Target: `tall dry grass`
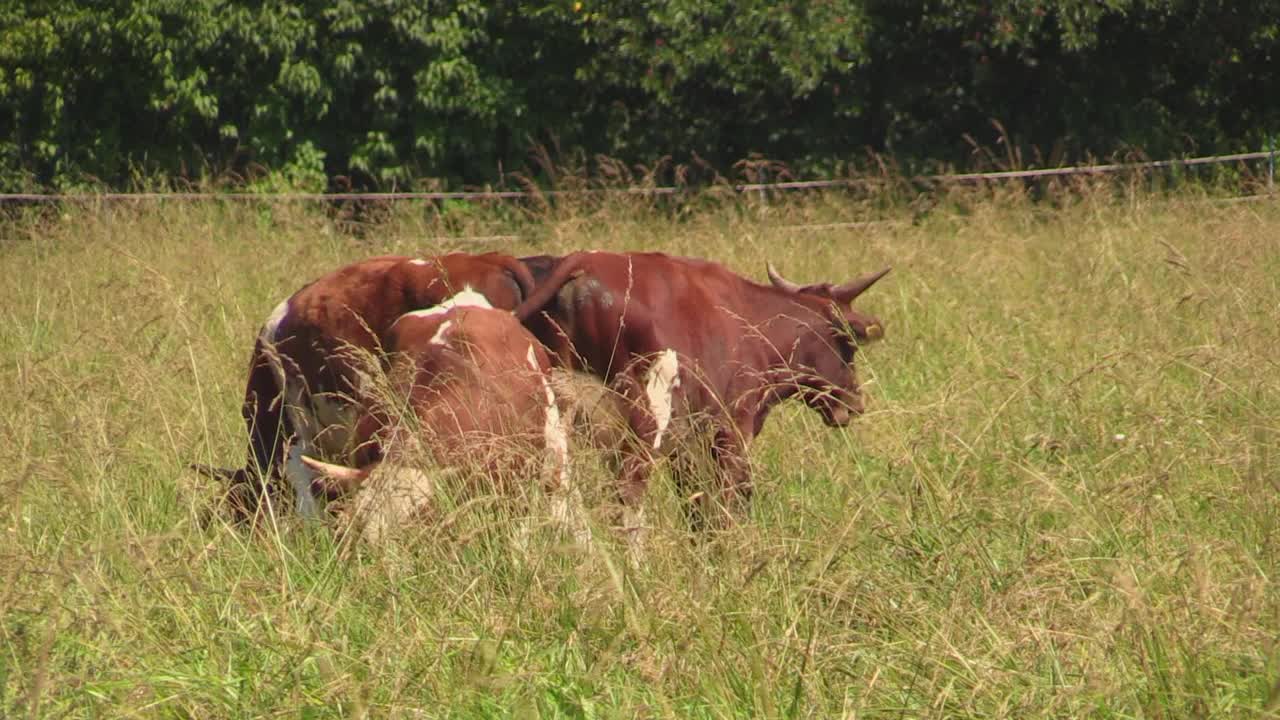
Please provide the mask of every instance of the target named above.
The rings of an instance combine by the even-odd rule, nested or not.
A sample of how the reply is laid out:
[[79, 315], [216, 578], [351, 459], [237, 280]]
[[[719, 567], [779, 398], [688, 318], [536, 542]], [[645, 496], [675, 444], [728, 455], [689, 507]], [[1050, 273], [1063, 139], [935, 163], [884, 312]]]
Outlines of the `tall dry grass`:
[[[1227, 204], [1193, 192], [1169, 197], [1086, 185], [1037, 204], [1012, 191], [954, 193], [923, 204], [827, 195], [676, 206], [621, 199], [511, 207], [395, 205], [372, 222], [352, 223], [303, 206], [108, 205], [12, 219], [0, 236], [0, 714], [7, 716], [742, 717], [1275, 717], [1280, 711], [1280, 475], [1276, 450], [1280, 435], [1280, 207], [1273, 201]], [[495, 502], [458, 505], [447, 526], [424, 527], [411, 542], [343, 554], [325, 530], [286, 518], [257, 535], [199, 520], [216, 489], [184, 470], [190, 460], [230, 465], [244, 452], [238, 405], [252, 337], [271, 308], [309, 278], [368, 254], [480, 249], [557, 253], [585, 247], [658, 250], [711, 257], [757, 279], [770, 259], [795, 280], [839, 280], [891, 263], [896, 269], [859, 303], [886, 321], [888, 339], [859, 355], [871, 411], [846, 431], [831, 431], [801, 406], [777, 411], [752, 451], [758, 486], [749, 518], [733, 529], [691, 538], [680, 499], [660, 474], [647, 500], [653, 528], [646, 565], [632, 570], [607, 533], [585, 550], [545, 525], [513, 553], [519, 511]], [[609, 478], [586, 463], [577, 477], [593, 509], [610, 501]]]

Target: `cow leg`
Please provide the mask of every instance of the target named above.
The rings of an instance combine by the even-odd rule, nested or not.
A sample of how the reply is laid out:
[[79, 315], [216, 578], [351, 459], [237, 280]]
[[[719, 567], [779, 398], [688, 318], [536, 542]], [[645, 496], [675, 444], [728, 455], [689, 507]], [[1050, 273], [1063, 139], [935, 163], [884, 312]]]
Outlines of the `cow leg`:
[[655, 461], [655, 455], [662, 447], [673, 416], [675, 392], [680, 383], [678, 361], [675, 351], [668, 349], [654, 356], [642, 378], [628, 373], [620, 390], [627, 401], [629, 426], [632, 431], [623, 449], [618, 488], [623, 507], [623, 530], [627, 537], [629, 557], [633, 563], [638, 563], [643, 551], [645, 522], [643, 500]]
[[288, 420], [283, 412], [281, 390], [264, 349], [263, 341], [259, 339], [255, 345], [242, 411], [242, 415], [249, 433], [247, 459], [242, 487], [231, 487], [228, 494], [243, 499], [238, 508], [240, 515], [248, 519], [258, 512], [264, 500], [269, 500], [272, 479], [280, 477], [284, 460], [284, 447], [289, 433]]
[[642, 556], [645, 537], [645, 511], [643, 503], [649, 477], [652, 471], [653, 461], [652, 456], [642, 448], [635, 451], [624, 452], [619, 480], [619, 498], [622, 503], [622, 529], [626, 539], [629, 557], [636, 565]]
[[319, 517], [319, 508], [311, 488], [318, 475], [302, 461], [302, 457], [314, 451], [307, 432], [299, 429], [290, 447], [284, 474], [295, 495], [295, 508], [299, 515], [306, 519], [315, 519]]
[[302, 461], [302, 455], [317, 455], [314, 440], [316, 430], [314, 414], [310, 410], [309, 395], [297, 381], [292, 382], [281, 372], [285, 394], [285, 409], [294, 432], [284, 469], [284, 477], [294, 492], [296, 512], [305, 519], [317, 519], [320, 515], [318, 505], [312, 491], [312, 483], [320, 475]]
[[717, 474], [710, 460], [709, 447], [709, 436], [699, 433], [690, 437], [689, 441], [683, 443], [678, 452], [672, 456], [670, 470], [677, 492], [688, 502], [687, 517], [690, 528], [696, 535], [707, 527], [708, 508], [711, 504], [708, 479]]
[[744, 513], [753, 491], [752, 477], [747, 454], [747, 443], [749, 438], [740, 428], [732, 426], [717, 428], [711, 450], [716, 466], [717, 483], [720, 496], [713, 511], [714, 524], [731, 525], [737, 517]]
[[550, 491], [551, 513], [553, 521], [563, 529], [571, 533], [579, 544], [586, 545], [590, 543], [590, 533], [585, 517], [584, 503], [581, 493], [571, 477], [567, 457], [563, 458], [552, 457], [548, 462], [552, 470], [551, 480], [546, 484]]
[[533, 346], [529, 347], [527, 358], [532, 370], [538, 373], [545, 399], [543, 437], [545, 451], [544, 468], [545, 486], [551, 489], [551, 514], [554, 522], [563, 529], [571, 532], [579, 545], [586, 546], [590, 544], [590, 532], [585, 520], [581, 495], [572, 483], [568, 439], [568, 429], [572, 422], [572, 411], [564, 412], [554, 390], [547, 374], [543, 372], [536, 359]]
[[644, 497], [655, 460], [652, 451], [652, 438], [657, 434], [657, 424], [653, 415], [643, 402], [634, 397], [636, 393], [627, 387], [622, 389], [626, 410], [626, 419], [630, 432], [625, 433], [617, 450], [618, 471], [617, 490], [622, 507], [622, 530], [627, 543], [629, 557], [634, 564], [639, 562], [644, 539]]
[[672, 475], [678, 490], [688, 503], [688, 518], [692, 531], [698, 533], [710, 528], [723, 528], [733, 524], [735, 516], [741, 513], [752, 493], [751, 473], [746, 453], [746, 443], [735, 428], [718, 425], [712, 428], [702, 428], [683, 444], [672, 460]]
[[286, 477], [294, 491], [296, 508], [301, 516], [308, 519], [318, 519], [321, 515], [317, 495], [325, 483], [316, 481], [323, 474], [301, 459], [303, 455], [322, 456], [351, 455], [353, 431], [356, 420], [356, 409], [351, 403], [332, 393], [308, 393], [298, 385], [293, 388], [290, 418], [295, 426], [295, 441], [291, 446], [285, 470]]
[[[281, 393], [281, 412], [293, 436], [289, 440], [283, 475], [289, 487], [293, 488], [296, 510], [301, 517], [311, 520], [320, 518], [320, 509], [312, 490], [312, 483], [320, 475], [302, 461], [302, 455], [317, 456], [316, 437], [320, 427], [320, 421], [312, 404], [312, 397], [305, 381], [296, 370], [293, 361], [281, 354], [274, 345], [277, 324], [286, 311], [287, 304], [282, 303], [271, 316], [260, 337], [261, 351]], [[293, 365], [295, 371], [290, 373], [285, 364]]]

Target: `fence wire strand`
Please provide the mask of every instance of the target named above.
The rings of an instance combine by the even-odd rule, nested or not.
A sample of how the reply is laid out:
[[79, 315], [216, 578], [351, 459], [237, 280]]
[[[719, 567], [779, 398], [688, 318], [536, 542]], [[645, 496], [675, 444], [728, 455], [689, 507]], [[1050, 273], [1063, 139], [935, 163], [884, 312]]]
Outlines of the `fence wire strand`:
[[[208, 200], [273, 202], [442, 200], [516, 200], [540, 197], [576, 196], [599, 194], [630, 195], [690, 195], [709, 192], [732, 192], [740, 194], [752, 192], [847, 188], [868, 183], [866, 179], [833, 179], [766, 183], [748, 183], [699, 187], [677, 187], [673, 186], [616, 188], [558, 189], [530, 191], [377, 192], [334, 192], [318, 193], [296, 192], [270, 193], [244, 192], [134, 192], [0, 193], [0, 202], [164, 201], [197, 201]], [[911, 181], [938, 184], [1100, 174], [1214, 164], [1268, 160], [1273, 166], [1276, 150], [1132, 163], [1120, 163], [1054, 168], [913, 176]]]

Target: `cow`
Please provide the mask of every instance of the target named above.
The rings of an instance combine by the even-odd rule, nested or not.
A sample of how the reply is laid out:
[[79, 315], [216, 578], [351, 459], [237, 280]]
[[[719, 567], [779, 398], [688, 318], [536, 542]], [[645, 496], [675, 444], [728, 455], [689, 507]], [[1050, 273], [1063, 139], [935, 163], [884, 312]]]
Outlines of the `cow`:
[[428, 509], [440, 477], [423, 471], [423, 454], [435, 469], [462, 471], [468, 480], [510, 494], [539, 474], [552, 497], [553, 516], [583, 538], [587, 526], [575, 514], [581, 500], [568, 487], [568, 438], [550, 381], [551, 362], [545, 349], [509, 311], [494, 309], [480, 293], [464, 291], [433, 308], [407, 313], [395, 321], [383, 337], [389, 386], [380, 393], [364, 392], [367, 402], [354, 422], [355, 464], [326, 463], [303, 455], [301, 461], [320, 475], [312, 484], [314, 493], [336, 500], [350, 497], [342, 524], [373, 543]]
[[494, 307], [513, 309], [533, 291], [534, 282], [526, 267], [515, 258], [499, 253], [480, 254], [453, 253], [424, 259], [401, 256], [380, 256], [347, 265], [310, 283], [276, 306], [258, 333], [252, 353], [242, 413], [249, 434], [246, 466], [236, 470], [193, 465], [196, 470], [229, 481], [228, 498], [233, 514], [241, 520], [255, 515], [264, 497], [272, 497], [275, 480], [283, 476], [292, 491], [295, 509], [304, 517], [318, 518], [318, 504], [310, 489], [315, 472], [301, 462], [301, 455], [337, 456], [350, 451], [350, 432], [360, 389], [359, 351], [377, 351], [382, 335], [405, 313], [435, 305], [467, 288], [485, 297]]
[[889, 267], [837, 286], [829, 283], [800, 285], [787, 280], [768, 264], [769, 285], [755, 283], [714, 262], [655, 253], [578, 252], [558, 259], [542, 256], [521, 259], [534, 272], [538, 289], [514, 312], [552, 352], [557, 365], [595, 375], [616, 392], [630, 438], [618, 447], [618, 493], [623, 504], [624, 529], [637, 548], [643, 520], [641, 502], [656, 457], [674, 453], [673, 473], [682, 481], [693, 459], [669, 437], [677, 421], [707, 442], [728, 517], [749, 499], [752, 487], [746, 451], [774, 406], [795, 396], [819, 414], [827, 426], [842, 427], [864, 411], [864, 397], [852, 364], [858, 345], [883, 337], [883, 322], [852, 307], [851, 302], [889, 272]]

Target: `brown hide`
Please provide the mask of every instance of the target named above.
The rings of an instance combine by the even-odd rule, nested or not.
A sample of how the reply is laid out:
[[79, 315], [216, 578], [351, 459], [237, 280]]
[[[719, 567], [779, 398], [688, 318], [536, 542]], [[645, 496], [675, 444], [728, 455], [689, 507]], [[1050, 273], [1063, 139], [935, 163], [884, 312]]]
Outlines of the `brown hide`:
[[623, 451], [619, 490], [624, 502], [633, 503], [642, 495], [652, 460], [648, 450], [660, 428], [645, 403], [644, 390], [648, 359], [670, 348], [678, 354], [680, 383], [674, 401], [677, 416], [706, 415], [716, 430], [712, 445], [720, 483], [732, 491], [730, 499], [749, 495], [750, 479], [745, 456], [745, 444], [759, 432], [771, 408], [794, 395], [819, 412], [826, 424], [839, 427], [864, 410], [863, 397], [851, 363], [858, 341], [880, 337], [883, 323], [851, 307], [850, 300], [884, 275], [868, 276], [842, 286], [783, 287], [754, 283], [713, 262], [653, 253], [585, 252], [563, 257], [549, 272], [541, 268], [537, 291], [514, 312], [552, 352], [558, 364], [597, 375], [628, 399], [628, 421], [637, 439]]
[[[545, 463], [550, 360], [542, 345], [506, 310], [461, 306], [442, 311], [404, 315], [384, 335], [389, 385], [375, 397], [366, 396], [367, 404], [356, 423], [355, 440], [364, 449], [355, 456], [358, 472], [318, 478], [312, 490], [333, 499], [355, 492], [373, 468], [385, 461], [397, 466], [411, 449], [424, 449], [434, 465], [463, 470], [470, 479], [481, 478], [494, 490], [540, 475]], [[396, 410], [407, 405], [414, 415], [411, 421], [396, 417]]]
[[422, 428], [438, 438], [432, 449], [445, 455], [436, 459], [457, 465], [468, 458], [451, 453], [468, 453], [468, 438], [529, 437], [529, 447], [541, 447], [546, 399], [542, 378], [550, 371], [551, 361], [542, 345], [508, 311], [460, 306], [445, 313], [424, 316], [408, 315], [395, 324], [387, 336], [385, 349], [389, 354], [389, 376], [398, 395], [408, 398]]
[[486, 297], [495, 308], [513, 309], [532, 289], [532, 280], [522, 265], [512, 257], [493, 253], [478, 256], [456, 253], [423, 260], [401, 257], [376, 258], [347, 266], [308, 285], [288, 300], [288, 313], [276, 331], [275, 351], [292, 362], [292, 370], [306, 380], [312, 394], [352, 391], [349, 358], [350, 349], [376, 351], [380, 336], [404, 313], [435, 306], [468, 286]]
[[[533, 280], [526, 267], [513, 257], [498, 253], [480, 254], [454, 253], [422, 259], [398, 256], [375, 257], [340, 268], [306, 285], [283, 304], [284, 312], [270, 339], [259, 335], [252, 354], [242, 412], [249, 434], [248, 463], [240, 470], [205, 470], [256, 489], [247, 495], [257, 499], [281, 474], [287, 440], [297, 432], [281, 405], [282, 386], [271, 362], [277, 357], [286, 375], [305, 386], [303, 405], [310, 405], [310, 399], [325, 397], [340, 406], [349, 404], [357, 395], [358, 385], [352, 350], [377, 351], [381, 336], [402, 314], [436, 305], [467, 286], [484, 295], [494, 307], [512, 309], [533, 291]], [[256, 503], [243, 503], [245, 516], [256, 510]], [[311, 429], [323, 437], [324, 427]], [[237, 497], [246, 496], [242, 487], [238, 489]]]

